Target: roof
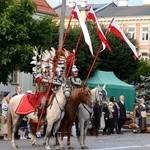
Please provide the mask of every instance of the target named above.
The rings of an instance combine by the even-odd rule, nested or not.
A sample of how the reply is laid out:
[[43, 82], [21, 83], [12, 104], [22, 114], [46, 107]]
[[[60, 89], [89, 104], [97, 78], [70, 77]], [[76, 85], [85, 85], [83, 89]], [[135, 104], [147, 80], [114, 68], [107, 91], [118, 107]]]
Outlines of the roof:
[[47, 0], [33, 0], [36, 4], [36, 6], [37, 12], [45, 14], [48, 14], [53, 16], [57, 16], [57, 14], [53, 8], [45, 1]]
[[[85, 9], [88, 10], [88, 9], [91, 5], [94, 11], [95, 11], [101, 8], [104, 8], [108, 6], [115, 7], [116, 7], [115, 3], [113, 2], [111, 3], [107, 4], [109, 3], [99, 4], [88, 4]], [[59, 5], [55, 7], [54, 6], [54, 10], [57, 12], [58, 16], [61, 16], [61, 6], [63, 5]], [[73, 8], [70, 8], [67, 4], [66, 8], [66, 12], [65, 16], [68, 17], [70, 16], [72, 9]], [[81, 10], [82, 9], [80, 5], [78, 5], [79, 10]]]
[[98, 85], [104, 86], [103, 85], [105, 84], [107, 86], [111, 86], [111, 88], [117, 88], [115, 87], [126, 89], [133, 89], [133, 86], [124, 82], [117, 78], [113, 72], [107, 71], [99, 71], [97, 70], [94, 76], [89, 79], [87, 83], [92, 87], [94, 87]]
[[131, 16], [129, 17], [134, 16], [132, 17], [139, 16], [149, 16], [150, 14], [150, 5], [145, 5], [141, 6], [130, 6], [114, 7], [107, 7], [104, 9], [97, 11], [96, 14], [97, 17], [103, 16], [104, 18], [107, 17], [127, 17]]

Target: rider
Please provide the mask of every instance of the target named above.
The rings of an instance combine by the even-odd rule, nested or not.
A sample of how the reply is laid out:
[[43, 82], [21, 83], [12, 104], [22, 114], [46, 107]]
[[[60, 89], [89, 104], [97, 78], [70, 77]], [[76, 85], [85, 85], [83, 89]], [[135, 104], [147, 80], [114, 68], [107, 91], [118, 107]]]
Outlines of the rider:
[[42, 73], [39, 73], [37, 76], [35, 80], [36, 82], [36, 92], [38, 93], [37, 96], [36, 101], [37, 99], [37, 109], [39, 106], [38, 113], [38, 117], [41, 113], [41, 109], [42, 110], [45, 104], [46, 100], [46, 93], [48, 90], [49, 84], [52, 84], [52, 80], [50, 76], [50, 71], [49, 64], [47, 62], [43, 62], [42, 65]]
[[[81, 87], [82, 82], [80, 78], [78, 76], [78, 67], [77, 69], [76, 65], [73, 65], [71, 72], [72, 75], [69, 77], [69, 81], [70, 80], [73, 87], [73, 89], [75, 89]], [[78, 121], [78, 117], [75, 117], [75, 121], [76, 131], [76, 135], [79, 136], [79, 130]]]
[[55, 74], [53, 82], [54, 86], [54, 91], [57, 91], [62, 84], [63, 83], [65, 82], [64, 72], [61, 66], [59, 64], [58, 67], [56, 69], [56, 76]]
[[81, 87], [82, 82], [80, 78], [78, 76], [78, 69], [74, 64], [71, 71], [72, 71], [72, 76], [69, 77], [70, 80], [73, 86], [73, 88], [77, 88]]

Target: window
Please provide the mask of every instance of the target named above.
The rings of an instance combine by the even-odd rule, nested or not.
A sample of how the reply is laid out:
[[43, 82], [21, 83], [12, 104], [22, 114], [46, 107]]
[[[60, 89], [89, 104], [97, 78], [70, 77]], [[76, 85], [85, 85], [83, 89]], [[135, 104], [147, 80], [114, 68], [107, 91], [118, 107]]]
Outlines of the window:
[[15, 71], [11, 74], [11, 78], [12, 84], [18, 84], [18, 73], [19, 72]]
[[130, 38], [134, 38], [135, 40], [135, 27], [128, 27], [128, 33]]
[[148, 37], [148, 27], [142, 27], [142, 41], [148, 41], [149, 40]]

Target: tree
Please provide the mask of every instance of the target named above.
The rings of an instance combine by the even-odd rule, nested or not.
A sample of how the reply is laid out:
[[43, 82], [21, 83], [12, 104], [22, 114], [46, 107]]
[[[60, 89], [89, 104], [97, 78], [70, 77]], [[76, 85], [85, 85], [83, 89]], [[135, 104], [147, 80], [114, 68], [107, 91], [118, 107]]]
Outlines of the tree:
[[146, 61], [142, 59], [139, 61], [138, 67], [135, 71], [134, 73], [130, 78], [131, 81], [136, 81], [140, 82], [140, 76], [142, 75], [147, 77], [150, 76], [150, 62], [148, 61]]
[[[5, 1], [3, 2], [2, 2], [4, 9], [0, 9], [3, 10], [0, 16], [0, 53], [1, 53], [0, 58], [0, 82], [7, 84], [8, 81], [10, 81], [9, 77], [12, 72], [18, 70], [27, 72], [31, 71], [31, 66], [29, 67], [30, 62], [33, 55], [33, 50], [34, 46], [40, 46], [44, 49], [48, 49], [52, 46], [54, 45], [58, 45], [58, 40], [55, 38], [58, 37], [58, 28], [54, 22], [53, 21], [51, 17], [46, 17], [39, 19], [41, 20], [36, 20], [32, 17], [35, 12], [35, 3], [29, 0], [19, 0], [12, 3], [6, 3], [9, 5], [5, 5]], [[53, 41], [55, 43], [52, 45]]]

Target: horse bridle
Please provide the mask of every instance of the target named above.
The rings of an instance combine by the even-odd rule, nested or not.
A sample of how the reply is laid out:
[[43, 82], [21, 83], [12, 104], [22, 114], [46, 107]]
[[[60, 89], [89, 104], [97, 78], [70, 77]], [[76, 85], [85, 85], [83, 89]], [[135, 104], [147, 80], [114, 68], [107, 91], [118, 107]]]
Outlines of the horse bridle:
[[[68, 92], [69, 92], [70, 96], [73, 88], [71, 87], [70, 89], [70, 86], [66, 86], [68, 87], [65, 86], [63, 88], [62, 86], [63, 93], [65, 96], [66, 97], [65, 93]], [[65, 89], [67, 90], [64, 90]]]

